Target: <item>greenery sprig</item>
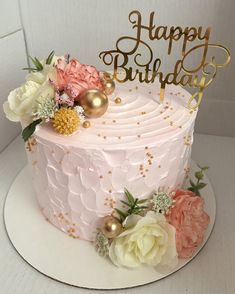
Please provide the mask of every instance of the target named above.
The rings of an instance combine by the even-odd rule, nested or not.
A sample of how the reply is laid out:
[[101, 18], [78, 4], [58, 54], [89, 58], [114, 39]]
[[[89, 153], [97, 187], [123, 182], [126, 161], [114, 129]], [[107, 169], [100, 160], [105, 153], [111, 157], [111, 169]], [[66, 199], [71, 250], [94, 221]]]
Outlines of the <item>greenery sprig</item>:
[[[23, 70], [27, 70], [35, 72], [36, 71], [42, 71], [43, 69], [43, 65], [36, 57], [32, 58], [30, 55], [29, 57], [31, 60], [34, 66], [34, 67], [23, 68]], [[46, 60], [46, 64], [51, 64], [52, 61], [54, 56], [54, 51], [55, 50], [51, 51]]]
[[144, 204], [147, 200], [148, 199], [143, 199], [139, 200], [138, 198], [134, 198], [132, 194], [131, 194], [125, 187], [124, 192], [126, 198], [126, 202], [125, 200], [121, 200], [122, 203], [127, 206], [128, 210], [124, 212], [116, 208], [115, 209], [119, 216], [121, 222], [122, 222], [129, 216], [133, 214], [139, 214], [149, 207], [147, 206], [141, 205]]
[[195, 172], [194, 175], [196, 179], [196, 182], [194, 182], [191, 178], [190, 181], [189, 180], [191, 186], [187, 189], [195, 193], [196, 195], [201, 196], [200, 192], [199, 190], [203, 189], [207, 184], [203, 182], [204, 175], [204, 171], [208, 170], [210, 168], [207, 166], [201, 167], [200, 165], [196, 165], [198, 166], [200, 170]]
[[42, 119], [38, 119], [34, 121], [33, 122], [23, 129], [22, 134], [22, 136], [25, 143], [31, 136], [34, 132], [36, 128], [36, 126], [42, 122]]

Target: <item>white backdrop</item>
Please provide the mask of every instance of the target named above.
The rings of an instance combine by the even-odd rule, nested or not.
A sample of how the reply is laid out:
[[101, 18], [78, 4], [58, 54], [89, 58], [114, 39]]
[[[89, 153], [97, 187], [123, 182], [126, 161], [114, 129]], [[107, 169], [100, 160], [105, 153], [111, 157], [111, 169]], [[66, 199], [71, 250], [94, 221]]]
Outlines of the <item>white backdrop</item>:
[[[95, 65], [104, 70], [104, 66], [100, 61], [98, 55], [101, 51], [114, 48], [115, 42], [119, 36], [133, 34], [128, 19], [128, 15], [131, 10], [137, 9], [142, 12], [147, 23], [150, 11], [156, 11], [156, 23], [160, 25], [201, 26], [205, 27], [212, 26], [211, 42], [224, 44], [230, 49], [232, 56], [232, 61], [229, 66], [219, 71], [216, 81], [206, 90], [203, 102], [200, 108], [195, 130], [199, 132], [220, 135], [235, 136], [235, 114], [234, 76], [235, 72], [233, 56], [235, 49], [234, 33], [235, 23], [235, 0], [229, 0], [176, 0], [111, 0], [18, 0], [0, 0], [0, 105], [6, 99], [9, 91], [22, 83], [25, 72], [20, 70], [27, 65], [27, 54], [34, 56], [45, 57], [53, 48], [59, 56], [69, 51], [73, 56], [78, 57], [81, 62]], [[0, 151], [19, 133], [19, 126], [6, 120], [0, 106]]]

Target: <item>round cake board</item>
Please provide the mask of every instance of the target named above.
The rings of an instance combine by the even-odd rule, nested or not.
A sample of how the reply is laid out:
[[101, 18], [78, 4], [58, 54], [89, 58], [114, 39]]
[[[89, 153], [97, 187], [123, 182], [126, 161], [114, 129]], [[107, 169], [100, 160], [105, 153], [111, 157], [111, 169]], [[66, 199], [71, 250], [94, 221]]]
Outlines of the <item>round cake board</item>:
[[[191, 259], [181, 259], [177, 267], [171, 270], [160, 273], [153, 268], [143, 266], [137, 269], [131, 270], [123, 268], [117, 268], [108, 260], [99, 256], [90, 242], [74, 239], [59, 230], [45, 220], [38, 206], [33, 188], [30, 180], [30, 173], [28, 167], [24, 167], [14, 181], [8, 193], [5, 204], [4, 213], [5, 224], [8, 235], [17, 252], [34, 268], [45, 275], [61, 282], [74, 286], [91, 289], [123, 289], [143, 285], [154, 282], [167, 276], [175, 272], [184, 266], [193, 259], [202, 248], [207, 241], [212, 231], [215, 220], [216, 210], [216, 203], [212, 187], [207, 176], [205, 180], [208, 184], [203, 191], [203, 196], [205, 200], [205, 209], [210, 216], [210, 223], [205, 236], [204, 242], [197, 250]], [[191, 173], [195, 172], [196, 164], [192, 163]]]

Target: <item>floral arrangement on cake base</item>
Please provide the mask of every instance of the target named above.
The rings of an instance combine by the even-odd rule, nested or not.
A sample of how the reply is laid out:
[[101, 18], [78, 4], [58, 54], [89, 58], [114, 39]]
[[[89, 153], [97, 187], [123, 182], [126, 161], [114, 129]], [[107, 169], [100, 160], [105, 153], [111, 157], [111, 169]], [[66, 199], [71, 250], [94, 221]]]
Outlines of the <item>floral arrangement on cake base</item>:
[[163, 266], [172, 267], [176, 266], [179, 258], [190, 258], [203, 240], [205, 232], [209, 223], [209, 217], [203, 209], [204, 200], [200, 196], [199, 191], [207, 185], [202, 181], [204, 177], [204, 172], [209, 167], [200, 167], [200, 170], [195, 173], [196, 182], [190, 181], [190, 187], [186, 190], [169, 191], [162, 189], [153, 192], [148, 199], [141, 199], [135, 198], [126, 188], [124, 192], [126, 199], [120, 201], [126, 208], [124, 211], [116, 208], [113, 214], [103, 218], [102, 225], [98, 230], [96, 235], [95, 246], [98, 253], [104, 257], [108, 256], [115, 266], [122, 267], [135, 268], [143, 264], [155, 267]]
[[24, 141], [27, 141], [30, 136], [34, 133], [37, 125], [51, 121], [53, 128], [59, 133], [65, 135], [69, 135], [77, 131], [81, 122], [85, 128], [90, 127], [90, 122], [84, 120], [87, 118], [94, 118], [102, 116], [106, 112], [108, 105], [108, 95], [112, 94], [115, 88], [115, 84], [108, 73], [101, 73], [93, 66], [82, 64], [76, 59], [70, 59], [69, 54], [59, 57], [54, 55], [53, 50], [45, 60], [30, 57], [33, 67], [24, 69], [30, 71], [26, 78], [26, 82], [20, 87], [10, 92], [8, 98], [3, 107], [8, 119], [16, 122], [20, 121], [27, 125], [22, 134]]

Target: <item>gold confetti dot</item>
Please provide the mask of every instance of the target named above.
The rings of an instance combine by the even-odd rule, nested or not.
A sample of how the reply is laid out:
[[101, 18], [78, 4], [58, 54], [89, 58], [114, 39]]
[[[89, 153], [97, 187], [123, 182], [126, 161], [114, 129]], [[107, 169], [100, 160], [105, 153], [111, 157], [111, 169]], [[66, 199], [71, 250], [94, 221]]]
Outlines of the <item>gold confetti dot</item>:
[[102, 134], [98, 134], [99, 138], [101, 135]]
[[114, 101], [116, 104], [120, 104], [122, 101], [123, 100], [119, 97], [116, 97]]
[[145, 146], [146, 151], [148, 148], [148, 146]]
[[118, 139], [121, 139], [121, 136], [118, 136]]
[[138, 86], [136, 86], [135, 89], [138, 90]]
[[161, 168], [161, 165], [158, 165], [158, 168]]
[[98, 177], [101, 179], [104, 177], [101, 175]]
[[113, 120], [113, 123], [116, 123], [116, 120]]
[[112, 171], [108, 171], [108, 174], [112, 174]]
[[143, 175], [143, 177], [146, 177], [146, 175]]
[[109, 193], [112, 193], [112, 190], [110, 188]]
[[142, 136], [140, 135], [136, 136], [139, 138]]
[[84, 121], [82, 125], [84, 129], [85, 128], [89, 128], [91, 125], [89, 121]]
[[137, 122], [137, 125], [140, 125], [140, 122]]
[[108, 137], [105, 136], [102, 138], [106, 139]]
[[141, 115], [145, 115], [147, 113], [145, 112], [141, 112]]
[[149, 95], [150, 94], [153, 92], [149, 91]]

